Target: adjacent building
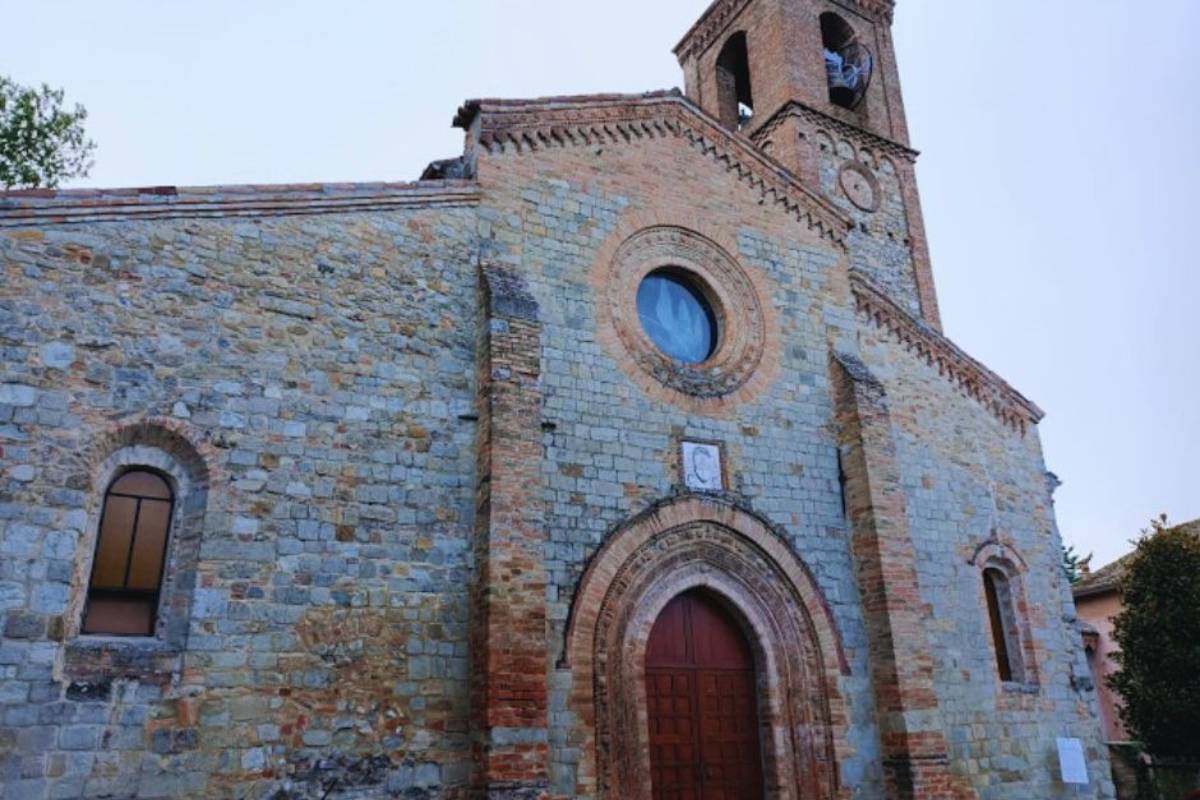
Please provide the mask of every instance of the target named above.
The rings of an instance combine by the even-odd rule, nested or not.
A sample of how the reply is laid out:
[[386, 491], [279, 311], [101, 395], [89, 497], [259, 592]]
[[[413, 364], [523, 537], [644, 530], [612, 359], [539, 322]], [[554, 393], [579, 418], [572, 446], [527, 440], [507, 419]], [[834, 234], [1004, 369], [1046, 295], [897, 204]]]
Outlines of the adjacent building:
[[1108, 685], [1106, 679], [1119, 668], [1112, 655], [1120, 650], [1112, 639], [1113, 619], [1121, 610], [1121, 582], [1129, 554], [1095, 571], [1084, 573], [1072, 587], [1072, 591], [1082, 631], [1088, 662], [1096, 685], [1104, 738], [1109, 742], [1127, 741], [1128, 737], [1119, 715], [1119, 696]]

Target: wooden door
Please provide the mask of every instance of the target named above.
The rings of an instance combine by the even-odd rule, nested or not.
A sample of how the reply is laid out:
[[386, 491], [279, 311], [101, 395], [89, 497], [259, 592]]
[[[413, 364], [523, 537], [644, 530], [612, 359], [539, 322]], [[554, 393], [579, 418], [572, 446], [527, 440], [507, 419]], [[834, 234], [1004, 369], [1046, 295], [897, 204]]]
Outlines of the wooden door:
[[757, 714], [758, 701], [753, 661], [749, 644], [735, 622], [705, 592], [691, 591], [676, 597], [664, 608], [651, 631], [646, 660], [646, 676], [652, 791], [654, 800], [761, 800], [763, 790]]

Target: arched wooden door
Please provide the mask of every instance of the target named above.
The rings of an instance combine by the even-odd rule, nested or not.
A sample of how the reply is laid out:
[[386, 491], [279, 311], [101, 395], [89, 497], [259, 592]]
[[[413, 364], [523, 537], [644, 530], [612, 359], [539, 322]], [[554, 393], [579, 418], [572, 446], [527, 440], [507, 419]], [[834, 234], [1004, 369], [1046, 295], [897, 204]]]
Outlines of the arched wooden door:
[[690, 591], [673, 598], [663, 610], [652, 628], [646, 655], [646, 680], [652, 791], [654, 800], [762, 800], [763, 778], [759, 744], [758, 701], [752, 653], [744, 635], [731, 617], [703, 591]]

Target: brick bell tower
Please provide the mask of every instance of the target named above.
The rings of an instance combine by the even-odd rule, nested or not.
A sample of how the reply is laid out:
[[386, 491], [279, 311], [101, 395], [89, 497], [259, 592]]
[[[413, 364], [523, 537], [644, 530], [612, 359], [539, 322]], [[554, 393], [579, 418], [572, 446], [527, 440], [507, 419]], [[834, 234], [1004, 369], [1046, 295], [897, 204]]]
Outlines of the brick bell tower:
[[[893, 0], [716, 0], [674, 50], [684, 70], [687, 96], [726, 128], [744, 137], [845, 213], [855, 223], [845, 239], [849, 267], [911, 317], [938, 331], [940, 326], [913, 167], [917, 155], [909, 144], [891, 36]], [[847, 458], [847, 495], [852, 523], [851, 542], [866, 625], [885, 794], [888, 800], [962, 800], [976, 796], [964, 779], [951, 771], [926, 631], [929, 622], [919, 600], [917, 571], [902, 487], [889, 481], [900, 474], [881, 388], [846, 367], [838, 380], [839, 425]]]
[[858, 224], [848, 243], [852, 263], [906, 311], [940, 332], [941, 326], [915, 178], [916, 152], [910, 146], [891, 33], [893, 0], [715, 0], [674, 49], [684, 73], [687, 97], [726, 126], [750, 138], [757, 146], [847, 213]]

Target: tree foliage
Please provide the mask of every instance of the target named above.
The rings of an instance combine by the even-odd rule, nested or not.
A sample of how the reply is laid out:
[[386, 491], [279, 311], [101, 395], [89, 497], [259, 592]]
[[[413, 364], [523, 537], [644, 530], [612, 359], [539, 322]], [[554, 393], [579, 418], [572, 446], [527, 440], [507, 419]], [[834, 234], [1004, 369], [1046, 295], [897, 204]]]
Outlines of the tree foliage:
[[1115, 656], [1121, 668], [1109, 678], [1109, 685], [1121, 695], [1124, 704], [1120, 715], [1128, 730], [1154, 755], [1200, 757], [1200, 534], [1194, 526], [1167, 528], [1165, 515], [1152, 522], [1152, 529], [1137, 540], [1135, 552], [1126, 565], [1122, 585], [1122, 611], [1115, 617], [1113, 638], [1121, 650]]
[[1081, 557], [1074, 551], [1074, 546], [1062, 546], [1062, 566], [1069, 583], [1074, 585], [1082, 576], [1079, 569], [1090, 560], [1091, 556]]
[[63, 109], [64, 92], [44, 84], [38, 89], [21, 86], [5, 76], [0, 76], [0, 188], [56, 188], [61, 180], [86, 176], [90, 170], [95, 145], [86, 135], [84, 128], [87, 112], [83, 106], [76, 104], [73, 110]]

